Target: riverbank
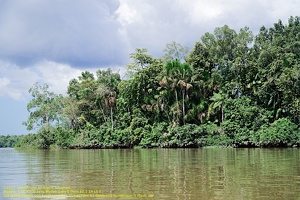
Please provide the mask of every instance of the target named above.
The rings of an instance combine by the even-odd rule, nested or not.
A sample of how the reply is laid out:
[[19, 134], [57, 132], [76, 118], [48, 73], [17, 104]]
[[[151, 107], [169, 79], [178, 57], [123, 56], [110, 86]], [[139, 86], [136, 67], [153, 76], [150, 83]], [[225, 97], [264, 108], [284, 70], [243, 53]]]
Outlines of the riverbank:
[[61, 127], [40, 130], [38, 133], [18, 136], [0, 136], [0, 147], [35, 148], [45, 149], [53, 147], [56, 148], [82, 149], [120, 148], [197, 148], [210, 146], [231, 147], [300, 147], [300, 138], [299, 129], [287, 119], [281, 119], [268, 126], [263, 126], [257, 131], [243, 129], [239, 129], [240, 132], [234, 131], [228, 132], [225, 126], [221, 127], [214, 124], [197, 125], [189, 124], [172, 128], [163, 123], [150, 126], [137, 127], [134, 129], [129, 128], [121, 130], [119, 129], [113, 131], [108, 127], [103, 127], [99, 129], [94, 128], [84, 129], [77, 132], [65, 129]]

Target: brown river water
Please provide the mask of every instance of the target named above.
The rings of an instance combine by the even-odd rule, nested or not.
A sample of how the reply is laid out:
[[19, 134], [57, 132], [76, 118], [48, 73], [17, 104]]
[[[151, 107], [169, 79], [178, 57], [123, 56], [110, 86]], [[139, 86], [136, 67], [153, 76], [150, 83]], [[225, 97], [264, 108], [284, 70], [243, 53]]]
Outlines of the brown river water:
[[224, 199], [228, 200], [257, 199], [269, 200], [280, 199], [293, 199], [300, 200], [300, 148], [274, 149], [262, 149], [208, 148], [199, 149], [124, 149], [80, 150], [28, 150], [0, 149], [0, 199], [6, 200], [29, 199], [78, 199], [82, 200], [89, 199], [120, 199], [124, 200], [135, 199], [166, 199], [175, 200]]

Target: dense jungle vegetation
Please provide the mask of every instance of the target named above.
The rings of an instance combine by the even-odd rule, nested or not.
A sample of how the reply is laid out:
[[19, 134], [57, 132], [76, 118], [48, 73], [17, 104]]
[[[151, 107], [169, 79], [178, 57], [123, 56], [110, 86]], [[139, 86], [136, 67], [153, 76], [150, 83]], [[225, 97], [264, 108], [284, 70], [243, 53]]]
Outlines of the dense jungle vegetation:
[[119, 74], [109, 69], [105, 70], [98, 70], [96, 74], [87, 71], [83, 72], [80, 77], [70, 80], [67, 90], [67, 96], [56, 94], [48, 90], [48, 84], [41, 85], [36, 83], [29, 91], [33, 99], [28, 103], [29, 119], [24, 123], [29, 130], [37, 130], [37, 134], [32, 134], [20, 137], [16, 143], [16, 147], [33, 146], [41, 148], [48, 148], [52, 145], [67, 148], [131, 148], [137, 146], [149, 148], [154, 147], [191, 147], [214, 146], [256, 147], [299, 146], [300, 140], [300, 17], [290, 17], [286, 26], [280, 19], [272, 28], [261, 27], [259, 32], [255, 37], [247, 27], [236, 31], [226, 26], [216, 28], [213, 33], [205, 33], [189, 53], [186, 48], [175, 42], [166, 45], [164, 58], [153, 58], [146, 49], [138, 49], [129, 56], [133, 62], [127, 65], [127, 78], [121, 79]]

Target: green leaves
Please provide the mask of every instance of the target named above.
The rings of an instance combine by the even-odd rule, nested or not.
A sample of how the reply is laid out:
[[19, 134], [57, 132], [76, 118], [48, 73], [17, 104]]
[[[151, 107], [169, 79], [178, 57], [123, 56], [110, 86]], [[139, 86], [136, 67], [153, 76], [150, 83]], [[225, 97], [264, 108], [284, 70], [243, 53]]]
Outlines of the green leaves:
[[253, 95], [261, 105], [273, 111], [274, 115], [273, 116], [274, 120], [283, 117], [290, 115], [294, 115], [295, 122], [300, 122], [299, 115], [298, 116], [299, 110], [294, 107], [295, 103], [300, 96], [300, 88], [298, 84], [293, 84], [299, 82], [299, 62], [300, 56], [298, 47], [300, 26], [299, 23], [299, 17], [294, 18], [290, 17], [288, 25], [283, 25], [280, 20], [269, 29], [262, 27], [260, 33], [256, 38], [254, 45], [254, 51], [257, 56], [257, 74], [261, 82], [261, 83], [257, 85], [257, 92]]
[[[299, 139], [299, 129], [296, 124], [300, 124], [300, 17], [291, 17], [286, 26], [280, 21], [269, 28], [261, 27], [259, 34], [254, 37], [251, 31], [246, 27], [236, 31], [226, 26], [215, 28], [214, 33], [205, 33], [187, 56], [188, 49], [175, 42], [166, 45], [164, 58], [153, 58], [146, 49], [138, 49], [130, 55], [132, 62], [127, 65], [127, 80], [121, 80], [120, 75], [109, 70], [98, 70], [95, 75], [89, 71], [82, 72], [81, 76], [69, 82], [67, 98], [48, 91], [48, 85], [34, 85], [29, 91], [33, 98], [28, 105], [30, 116], [25, 124], [29, 130], [36, 126], [40, 128], [40, 138], [46, 146], [52, 143], [84, 148], [99, 147], [132, 147], [133, 145], [169, 147], [197, 147], [205, 145], [268, 146], [296, 144]], [[46, 128], [55, 124], [62, 128], [60, 133]], [[62, 138], [68, 138], [68, 131], [72, 133], [72, 137], [65, 143]]]
[[29, 93], [32, 95], [33, 99], [27, 104], [27, 108], [30, 113], [29, 117], [27, 121], [22, 123], [28, 128], [26, 129], [31, 130], [35, 127], [39, 128], [40, 127], [49, 128], [51, 124], [52, 123], [59, 122], [59, 120], [60, 110], [62, 106], [61, 101], [62, 97], [61, 95], [57, 95], [52, 92], [48, 91], [49, 86], [47, 84], [41, 85], [40, 86], [37, 82], [29, 89]]
[[299, 130], [297, 130], [297, 125], [290, 121], [290, 120], [286, 118], [282, 118], [275, 121], [269, 126], [263, 126], [256, 134], [256, 141], [257, 145], [262, 146], [268, 147], [279, 146], [292, 146], [292, 144], [295, 144], [300, 137]]
[[127, 75], [130, 77], [132, 77], [134, 73], [138, 72], [148, 66], [154, 62], [154, 60], [151, 55], [147, 54], [147, 52], [148, 50], [144, 48], [143, 49], [137, 48], [135, 51], [135, 53], [131, 53], [130, 56], [130, 57], [133, 61], [133, 63], [128, 64], [127, 67]]

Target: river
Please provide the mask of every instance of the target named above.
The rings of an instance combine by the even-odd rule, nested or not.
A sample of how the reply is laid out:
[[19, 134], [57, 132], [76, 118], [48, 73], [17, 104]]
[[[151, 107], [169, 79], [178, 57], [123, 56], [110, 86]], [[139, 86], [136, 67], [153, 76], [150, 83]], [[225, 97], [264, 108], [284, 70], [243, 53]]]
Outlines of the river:
[[125, 149], [81, 150], [28, 150], [0, 149], [0, 180], [1, 194], [0, 199], [6, 200], [13, 199], [100, 199], [168, 199], [172, 200], [227, 199], [233, 200], [254, 199], [272, 200], [277, 199], [300, 199], [300, 149], [295, 148], [277, 149], [263, 149], [208, 148], [198, 149]]

